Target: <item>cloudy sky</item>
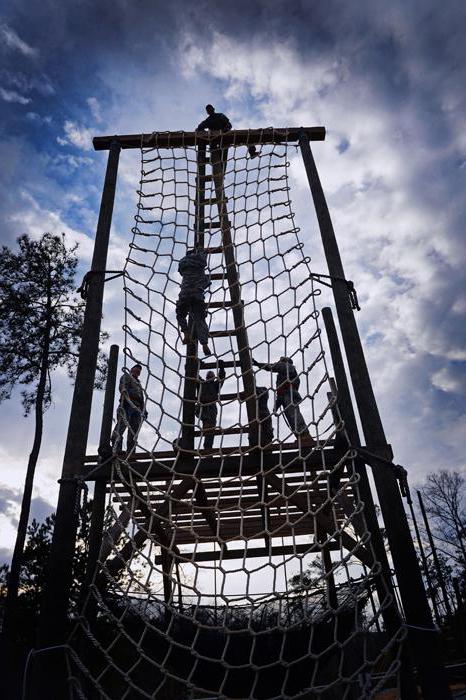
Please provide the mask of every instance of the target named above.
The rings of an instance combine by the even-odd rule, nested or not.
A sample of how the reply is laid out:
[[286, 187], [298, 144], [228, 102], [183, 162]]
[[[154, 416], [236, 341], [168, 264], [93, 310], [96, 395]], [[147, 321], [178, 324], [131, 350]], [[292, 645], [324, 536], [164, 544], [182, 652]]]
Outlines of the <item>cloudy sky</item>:
[[[0, 16], [0, 160], [0, 207], [2, 243], [13, 246], [17, 235], [66, 232], [68, 240], [80, 242], [81, 275], [89, 268], [106, 155], [92, 151], [92, 135], [190, 129], [202, 119], [204, 103], [213, 102], [238, 127], [325, 125], [329, 137], [314, 149], [339, 241], [347, 277], [355, 282], [362, 308], [357, 317], [385, 427], [397, 461], [409, 467], [414, 484], [431, 470], [464, 467], [466, 362], [466, 293], [463, 282], [466, 261], [464, 197], [466, 170], [464, 2], [451, 0], [440, 7], [433, 0], [328, 2], [270, 0], [139, 2], [122, 0], [70, 3], [47, 0], [37, 3], [15, 0]], [[9, 558], [33, 427], [31, 419], [24, 420], [17, 396], [0, 407], [0, 560]], [[70, 403], [69, 380], [55, 376], [54, 406], [47, 414], [44, 441], [36, 482], [33, 516], [42, 517], [50, 512], [55, 501]], [[109, 266], [120, 268], [126, 254], [136, 199], [137, 154], [123, 152]], [[305, 244], [317, 271], [325, 269], [303, 171], [296, 160], [292, 197]], [[106, 288], [105, 327], [117, 342], [122, 321], [118, 282]], [[95, 449], [101, 395], [96, 397], [89, 451]]]

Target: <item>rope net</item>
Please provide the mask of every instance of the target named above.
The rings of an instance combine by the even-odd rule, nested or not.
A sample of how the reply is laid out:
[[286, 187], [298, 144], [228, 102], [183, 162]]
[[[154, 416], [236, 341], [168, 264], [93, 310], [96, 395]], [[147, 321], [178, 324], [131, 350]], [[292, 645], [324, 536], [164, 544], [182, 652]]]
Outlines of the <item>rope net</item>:
[[[357, 462], [339, 413], [335, 384], [329, 376], [319, 323], [318, 296], [290, 202], [289, 149], [287, 142], [261, 146], [259, 154], [252, 158], [245, 145], [223, 148], [220, 137], [202, 135], [196, 147], [165, 149], [141, 147], [141, 173], [135, 224], [125, 267], [125, 377], [136, 362], [142, 367], [139, 399], [123, 392], [116, 429], [102, 545], [94, 577], [70, 637], [70, 681], [78, 696], [113, 698], [369, 698], [397, 679], [403, 628], [387, 631], [383, 615], [395, 602], [381, 574], [366, 521]], [[190, 250], [206, 259], [210, 285], [187, 301], [185, 339], [180, 329], [180, 264]], [[203, 343], [202, 322], [208, 326], [207, 343]], [[129, 450], [121, 452], [125, 428]], [[211, 355], [203, 355], [202, 345], [208, 344]]]

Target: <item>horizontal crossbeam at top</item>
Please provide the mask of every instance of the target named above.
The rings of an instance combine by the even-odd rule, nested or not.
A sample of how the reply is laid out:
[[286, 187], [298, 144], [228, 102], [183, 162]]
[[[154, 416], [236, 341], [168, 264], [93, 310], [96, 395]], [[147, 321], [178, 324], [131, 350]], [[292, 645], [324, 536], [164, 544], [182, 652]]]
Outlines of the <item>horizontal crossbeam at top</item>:
[[167, 132], [155, 132], [144, 134], [97, 136], [93, 138], [94, 150], [108, 150], [112, 143], [116, 142], [124, 149], [146, 147], [169, 148], [180, 148], [197, 145], [201, 143], [209, 143], [213, 140], [221, 138], [221, 146], [263, 145], [268, 144], [297, 141], [303, 131], [310, 141], [324, 141], [326, 133], [325, 127], [318, 127], [302, 127], [251, 129], [233, 130], [226, 132], [187, 132], [183, 131]]

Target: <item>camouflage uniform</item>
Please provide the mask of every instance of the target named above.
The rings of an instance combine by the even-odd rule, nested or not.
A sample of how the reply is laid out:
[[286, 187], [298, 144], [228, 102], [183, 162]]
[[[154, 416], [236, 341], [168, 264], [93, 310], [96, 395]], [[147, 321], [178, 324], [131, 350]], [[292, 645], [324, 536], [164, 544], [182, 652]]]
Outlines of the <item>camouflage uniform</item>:
[[277, 373], [276, 387], [275, 412], [281, 407], [288, 425], [292, 431], [296, 436], [309, 435], [308, 427], [297, 405], [303, 400], [298, 390], [300, 382], [296, 369], [291, 360], [287, 358], [276, 363], [254, 363], [260, 368]]
[[121, 450], [123, 434], [128, 426], [127, 447], [128, 453], [133, 449], [137, 435], [144, 420], [147, 414], [144, 408], [145, 400], [145, 394], [143, 389], [139, 380], [127, 371], [125, 371], [120, 379], [119, 388], [121, 396], [120, 404], [117, 411], [117, 421], [111, 437], [111, 443], [115, 451]]
[[[203, 430], [207, 428], [212, 428], [216, 427], [218, 411], [216, 403], [218, 400], [221, 388], [225, 379], [225, 371], [223, 361], [219, 359], [219, 371], [217, 380], [214, 376], [205, 380], [199, 379], [198, 398], [198, 403], [196, 406], [196, 414], [201, 421]], [[212, 432], [204, 435], [204, 449], [209, 449], [213, 447], [214, 436]]]
[[176, 313], [177, 321], [182, 332], [190, 334], [193, 340], [198, 340], [203, 346], [208, 344], [208, 328], [206, 322], [205, 290], [210, 284], [209, 276], [204, 272], [207, 265], [207, 254], [202, 251], [190, 251], [179, 263], [178, 270], [182, 277], [181, 287], [176, 307]]

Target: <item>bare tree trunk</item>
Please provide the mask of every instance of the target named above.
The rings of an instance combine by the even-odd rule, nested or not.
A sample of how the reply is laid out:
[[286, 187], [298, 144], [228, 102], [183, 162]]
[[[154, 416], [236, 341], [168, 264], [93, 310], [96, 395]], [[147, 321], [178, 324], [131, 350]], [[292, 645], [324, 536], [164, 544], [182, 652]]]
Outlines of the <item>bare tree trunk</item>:
[[49, 290], [47, 301], [43, 348], [37, 392], [35, 402], [35, 429], [33, 445], [28, 462], [16, 539], [8, 580], [8, 587], [5, 605], [2, 635], [5, 644], [7, 645], [11, 642], [15, 624], [15, 615], [23, 556], [31, 505], [34, 477], [43, 435], [43, 421], [44, 401], [47, 383], [49, 359], [51, 324], [51, 307], [50, 274], [49, 270]]

